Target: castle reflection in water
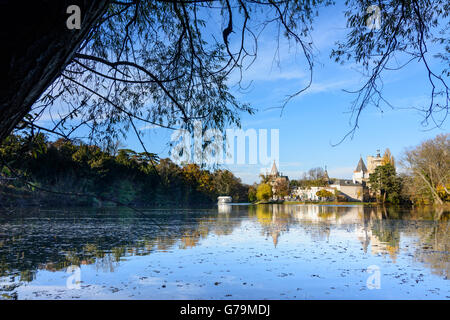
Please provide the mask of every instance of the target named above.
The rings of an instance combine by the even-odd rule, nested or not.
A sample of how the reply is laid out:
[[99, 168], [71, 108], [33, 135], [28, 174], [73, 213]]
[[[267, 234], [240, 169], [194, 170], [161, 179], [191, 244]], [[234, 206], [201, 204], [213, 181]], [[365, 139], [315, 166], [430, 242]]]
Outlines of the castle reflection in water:
[[[272, 238], [275, 248], [279, 242], [282, 234], [289, 231], [290, 226], [300, 226], [315, 225], [321, 227], [315, 228], [308, 228], [308, 232], [311, 238], [318, 241], [328, 241], [333, 229], [345, 229], [349, 236], [358, 239], [365, 253], [369, 253], [373, 255], [383, 255], [391, 259], [394, 264], [400, 249], [401, 236], [417, 238], [418, 247], [414, 259], [427, 264], [434, 273], [448, 278], [450, 268], [449, 251], [450, 253], [449, 212], [436, 211], [432, 208], [421, 208], [413, 210], [394, 207], [389, 208], [383, 207], [367, 207], [360, 205], [347, 206], [331, 205], [260, 205], [249, 208], [249, 217], [254, 216], [261, 225], [264, 233]], [[231, 206], [221, 212], [230, 214]], [[441, 259], [444, 252], [446, 259]]]
[[358, 240], [366, 254], [383, 255], [395, 263], [401, 247], [401, 237], [416, 238], [417, 248], [412, 259], [423, 263], [434, 273], [448, 278], [450, 266], [448, 256], [450, 240], [449, 235], [448, 212], [438, 212], [434, 210], [369, 207], [360, 205], [348, 206], [326, 205], [281, 205], [223, 205], [213, 209], [197, 210], [148, 210], [145, 217], [132, 211], [119, 209], [99, 212], [74, 211], [42, 213], [26, 213], [12, 217], [0, 213], [0, 277], [18, 277], [22, 281], [32, 281], [37, 270], [59, 271], [73, 265], [93, 264], [100, 269], [113, 272], [116, 265], [126, 257], [151, 254], [156, 251], [185, 250], [201, 245], [201, 240], [211, 236], [223, 236], [238, 232], [243, 223], [255, 225], [261, 234], [272, 239], [274, 247], [280, 246], [284, 235], [292, 228], [303, 228], [311, 239], [318, 241], [328, 241], [334, 232], [345, 230], [348, 236]]

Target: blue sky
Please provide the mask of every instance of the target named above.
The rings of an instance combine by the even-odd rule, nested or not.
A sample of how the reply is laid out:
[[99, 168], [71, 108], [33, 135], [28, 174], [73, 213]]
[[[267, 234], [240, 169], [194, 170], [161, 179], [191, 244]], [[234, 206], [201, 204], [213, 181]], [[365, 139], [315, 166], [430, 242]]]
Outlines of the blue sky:
[[[329, 59], [329, 55], [336, 39], [342, 39], [346, 32], [344, 15], [335, 8], [325, 8], [321, 13], [315, 24], [313, 38], [316, 49], [316, 60], [312, 87], [305, 93], [293, 99], [282, 112], [274, 107], [280, 106], [286, 94], [293, 93], [304, 86], [309, 76], [303, 57], [285, 42], [280, 43], [279, 62], [274, 59], [275, 37], [269, 28], [262, 36], [259, 44], [258, 59], [244, 75], [243, 84], [251, 84], [244, 94], [235, 90], [239, 99], [248, 102], [259, 111], [253, 116], [242, 115], [242, 129], [279, 129], [280, 134], [279, 147], [279, 170], [293, 179], [300, 177], [304, 171], [317, 166], [326, 166], [331, 177], [350, 178], [360, 156], [365, 160], [367, 155], [374, 155], [377, 149], [389, 148], [396, 159], [400, 158], [402, 151], [440, 133], [449, 131], [448, 120], [441, 129], [430, 130], [422, 125], [423, 115], [411, 109], [401, 109], [413, 106], [420, 107], [427, 103], [430, 88], [422, 64], [414, 63], [402, 70], [385, 74], [384, 82], [385, 88], [384, 92], [389, 101], [398, 109], [385, 108], [383, 112], [373, 107], [366, 109], [360, 119], [359, 128], [353, 138], [333, 147], [351, 128], [349, 110], [353, 96], [341, 90], [346, 89], [356, 89], [363, 79], [355, 64], [339, 65]], [[146, 132], [144, 140], [152, 149], [163, 157], [168, 155], [169, 148], [167, 144], [171, 133], [161, 129], [151, 129]], [[256, 182], [260, 172], [265, 170], [267, 166], [255, 165], [233, 165], [227, 167], [246, 183]], [[127, 146], [140, 150], [139, 143], [131, 137], [126, 142]], [[237, 80], [237, 74], [230, 78], [231, 85]], [[440, 68], [438, 61], [433, 61], [435, 67]]]
[[[363, 79], [357, 65], [351, 63], [343, 65], [337, 64], [328, 58], [336, 40], [343, 39], [347, 31], [342, 10], [338, 7], [323, 8], [314, 24], [315, 29], [312, 35], [315, 48], [315, 61], [313, 81], [311, 88], [291, 101], [282, 112], [278, 109], [286, 95], [298, 91], [308, 82], [309, 74], [305, 60], [298, 48], [292, 47], [285, 41], [281, 42], [276, 60], [276, 31], [267, 27], [259, 39], [258, 59], [243, 75], [243, 86], [250, 85], [244, 93], [235, 86], [238, 74], [232, 74], [229, 81], [233, 91], [240, 100], [251, 104], [257, 111], [255, 115], [242, 114], [242, 129], [279, 129], [279, 170], [291, 179], [301, 178], [302, 173], [313, 167], [327, 166], [330, 177], [350, 178], [361, 155], [366, 162], [366, 156], [375, 154], [378, 148], [382, 152], [388, 147], [396, 159], [399, 159], [403, 150], [450, 129], [448, 119], [442, 128], [432, 130], [421, 125], [424, 116], [411, 109], [404, 109], [412, 106], [419, 107], [426, 105], [429, 98], [430, 88], [423, 65], [415, 62], [401, 70], [384, 74], [384, 95], [397, 109], [384, 108], [383, 112], [373, 107], [365, 109], [359, 121], [359, 128], [352, 139], [347, 139], [337, 146], [331, 146], [340, 141], [351, 128], [349, 109], [354, 96], [342, 90], [356, 90]], [[172, 131], [152, 128], [145, 130], [143, 140], [148, 150], [157, 153], [162, 157], [169, 157], [169, 142]], [[246, 164], [225, 166], [246, 183], [257, 182], [259, 173], [266, 170], [268, 166]], [[123, 142], [126, 147], [139, 151], [143, 151], [136, 137], [130, 132], [127, 140]], [[432, 59], [432, 53], [429, 54], [431, 66], [441, 71], [440, 62]], [[220, 27], [220, 22], [212, 21]], [[399, 63], [404, 58], [399, 56]]]

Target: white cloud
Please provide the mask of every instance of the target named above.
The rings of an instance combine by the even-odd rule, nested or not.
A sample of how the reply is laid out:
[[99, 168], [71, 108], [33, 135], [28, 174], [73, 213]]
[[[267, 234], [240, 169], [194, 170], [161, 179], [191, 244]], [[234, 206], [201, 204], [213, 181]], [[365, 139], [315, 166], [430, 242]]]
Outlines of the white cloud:
[[[247, 69], [243, 70], [243, 86], [250, 83], [250, 81], [271, 81], [304, 79], [310, 75], [305, 69], [306, 64], [303, 57], [299, 58], [297, 56], [295, 47], [290, 45], [286, 39], [280, 39], [279, 47], [277, 51], [277, 39], [265, 37], [260, 37], [258, 44], [257, 58]], [[236, 83], [240, 80], [240, 72], [233, 72], [230, 77], [229, 82], [232, 85]]]
[[327, 92], [331, 92], [332, 91], [345, 89], [348, 86], [355, 83], [355, 81], [353, 80], [335, 80], [337, 81], [323, 82], [321, 83], [313, 82], [311, 86], [305, 91], [304, 95], [311, 94]]

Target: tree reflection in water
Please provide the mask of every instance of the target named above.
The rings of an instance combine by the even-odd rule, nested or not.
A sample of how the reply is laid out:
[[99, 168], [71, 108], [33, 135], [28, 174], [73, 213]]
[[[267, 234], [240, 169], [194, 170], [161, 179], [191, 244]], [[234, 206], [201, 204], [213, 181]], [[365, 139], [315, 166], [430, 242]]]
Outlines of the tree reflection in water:
[[[435, 274], [447, 278], [449, 273], [449, 212], [424, 209], [389, 208], [354, 206], [282, 205], [229, 206], [225, 208], [198, 210], [147, 210], [145, 218], [128, 209], [28, 211], [19, 211], [13, 216], [7, 213], [0, 213], [0, 277], [15, 281], [28, 282], [33, 280], [38, 270], [59, 271], [71, 265], [94, 265], [97, 269], [111, 273], [123, 259], [130, 256], [149, 255], [156, 251], [161, 252], [195, 247], [211, 235], [222, 236], [232, 234], [243, 222], [258, 223], [261, 234], [272, 239], [275, 247], [282, 240], [283, 234], [288, 233], [293, 226], [303, 228], [311, 238], [317, 241], [327, 241], [335, 228], [346, 230], [359, 240], [364, 251], [373, 255], [385, 255], [395, 263], [399, 253], [402, 236], [414, 238], [417, 244], [413, 256], [414, 261], [422, 263]], [[153, 224], [153, 219], [157, 220], [163, 231]]]

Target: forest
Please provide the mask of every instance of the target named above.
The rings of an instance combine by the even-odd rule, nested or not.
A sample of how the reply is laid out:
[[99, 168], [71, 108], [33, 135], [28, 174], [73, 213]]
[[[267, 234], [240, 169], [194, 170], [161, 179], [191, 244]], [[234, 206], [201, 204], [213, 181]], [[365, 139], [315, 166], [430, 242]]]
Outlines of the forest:
[[104, 206], [115, 205], [150, 206], [188, 206], [205, 205], [215, 203], [219, 195], [231, 195], [234, 201], [247, 202], [248, 187], [229, 171], [219, 169], [211, 171], [194, 164], [179, 166], [168, 159], [160, 159], [157, 155], [145, 152], [139, 153], [129, 149], [119, 149], [117, 144], [111, 148], [103, 148], [78, 141], [69, 141], [62, 138], [52, 142], [43, 133], [34, 136], [10, 135], [0, 149], [0, 155], [3, 164], [0, 168], [0, 203], [4, 206], [58, 205], [65, 206]]

